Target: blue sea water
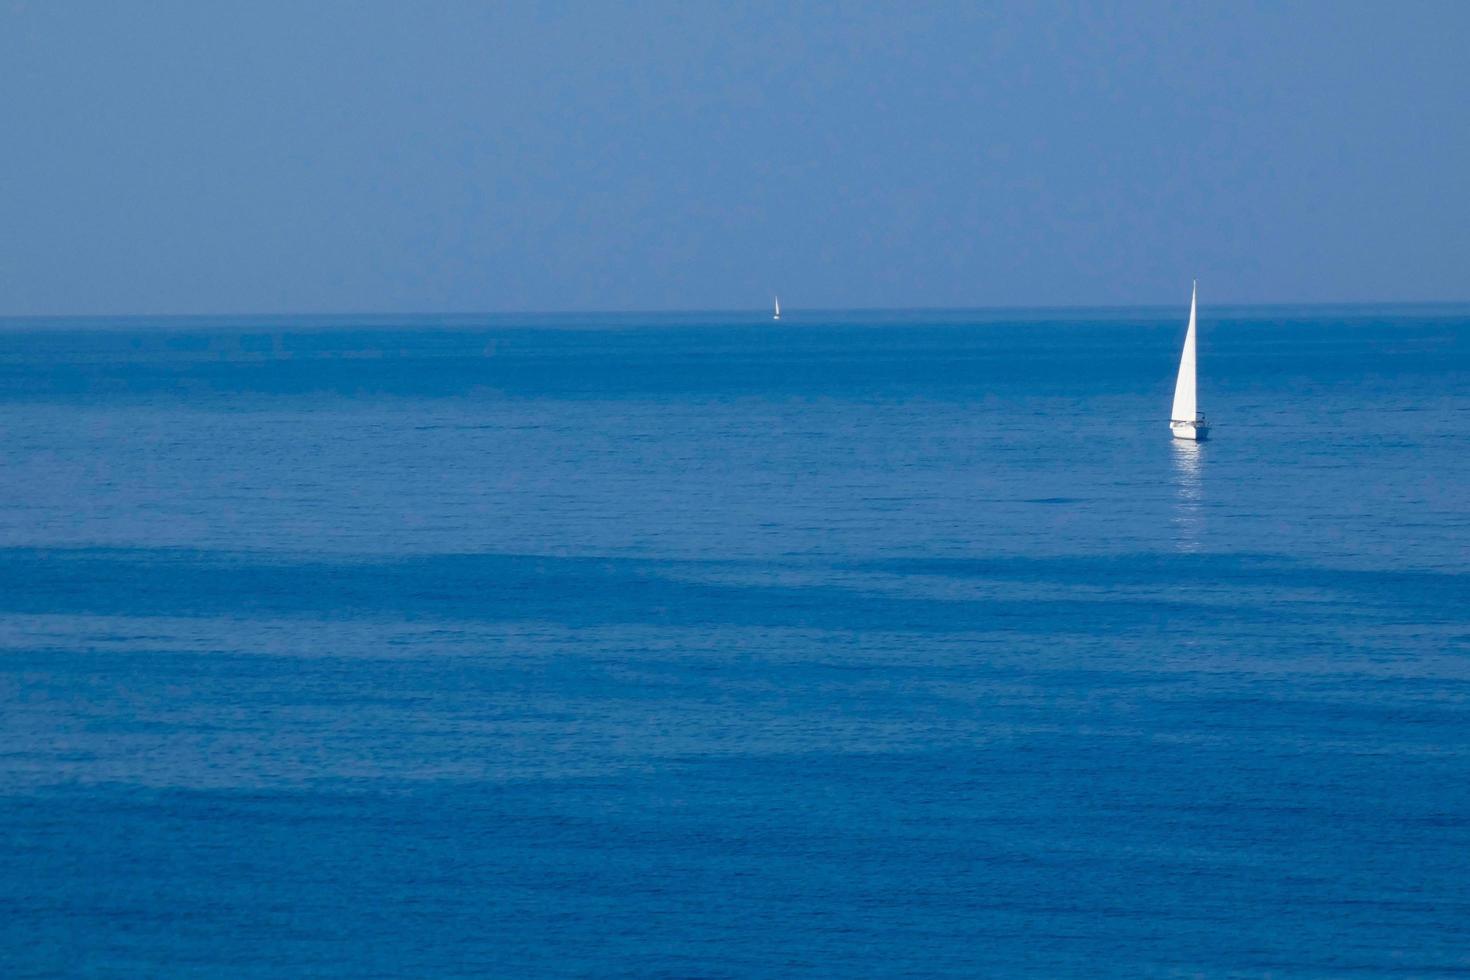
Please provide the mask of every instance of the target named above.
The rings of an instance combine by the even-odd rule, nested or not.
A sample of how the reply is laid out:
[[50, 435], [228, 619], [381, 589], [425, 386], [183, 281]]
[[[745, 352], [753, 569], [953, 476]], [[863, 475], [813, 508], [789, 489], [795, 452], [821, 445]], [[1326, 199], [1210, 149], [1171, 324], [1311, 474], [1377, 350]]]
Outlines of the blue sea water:
[[1217, 427], [1202, 447], [1170, 441], [1166, 420], [1183, 325], [1180, 310], [751, 315], [0, 321], [0, 973], [9, 976], [547, 975], [718, 976], [792, 975], [1426, 977], [1470, 974], [1470, 310], [1429, 307], [1208, 310], [1202, 321], [1200, 402]]

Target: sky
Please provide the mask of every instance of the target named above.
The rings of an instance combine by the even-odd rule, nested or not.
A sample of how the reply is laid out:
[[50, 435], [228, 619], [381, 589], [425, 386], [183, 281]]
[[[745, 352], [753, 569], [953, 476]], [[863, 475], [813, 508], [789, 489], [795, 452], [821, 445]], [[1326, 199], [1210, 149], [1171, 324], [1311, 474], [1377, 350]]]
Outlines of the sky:
[[778, 291], [787, 309], [1182, 304], [1197, 276], [1203, 303], [1467, 301], [1470, 284], [1470, 2], [838, 2], [524, 3], [151, 0], [133, 3], [0, 0], [0, 315], [472, 312], [761, 308]]

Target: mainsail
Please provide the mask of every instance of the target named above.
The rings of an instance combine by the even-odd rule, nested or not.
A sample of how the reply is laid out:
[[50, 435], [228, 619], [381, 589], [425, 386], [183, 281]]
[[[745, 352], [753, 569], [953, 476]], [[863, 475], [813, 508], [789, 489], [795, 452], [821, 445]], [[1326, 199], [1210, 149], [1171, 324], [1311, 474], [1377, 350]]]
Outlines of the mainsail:
[[1196, 305], [1197, 283], [1192, 289], [1190, 316], [1177, 379], [1171, 418], [1172, 421], [1194, 421], [1197, 417], [1196, 386]]

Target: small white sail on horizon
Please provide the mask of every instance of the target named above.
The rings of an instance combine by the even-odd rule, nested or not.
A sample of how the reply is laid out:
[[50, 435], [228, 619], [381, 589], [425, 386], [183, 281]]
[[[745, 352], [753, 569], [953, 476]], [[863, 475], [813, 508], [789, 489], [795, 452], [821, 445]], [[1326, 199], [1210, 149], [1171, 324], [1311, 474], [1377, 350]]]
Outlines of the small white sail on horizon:
[[1192, 287], [1190, 314], [1177, 379], [1171, 415], [1171, 432], [1175, 438], [1199, 441], [1207, 438], [1208, 428], [1205, 419], [1197, 410], [1197, 281]]
[[777, 295], [774, 299], [774, 309], [773, 320], [779, 320], [781, 316], [781, 313], [779, 301], [779, 297]]

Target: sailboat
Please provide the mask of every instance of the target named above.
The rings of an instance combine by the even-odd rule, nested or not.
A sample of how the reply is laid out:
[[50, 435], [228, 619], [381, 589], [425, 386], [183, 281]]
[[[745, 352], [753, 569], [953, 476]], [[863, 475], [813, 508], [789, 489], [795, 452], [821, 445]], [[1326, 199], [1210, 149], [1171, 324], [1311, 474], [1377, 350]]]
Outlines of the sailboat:
[[778, 296], [774, 298], [774, 309], [773, 320], [780, 320], [781, 314], [779, 300]]
[[1192, 288], [1190, 315], [1176, 385], [1171, 415], [1171, 433], [1176, 438], [1202, 442], [1207, 438], [1209, 430], [1205, 417], [1197, 410], [1196, 360], [1197, 338], [1197, 281]]

